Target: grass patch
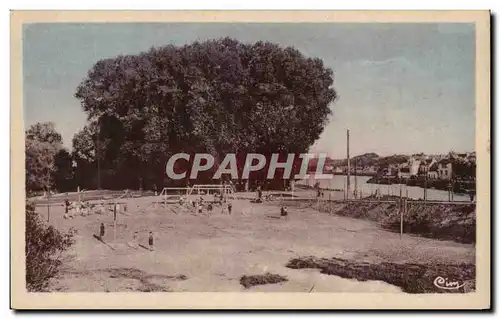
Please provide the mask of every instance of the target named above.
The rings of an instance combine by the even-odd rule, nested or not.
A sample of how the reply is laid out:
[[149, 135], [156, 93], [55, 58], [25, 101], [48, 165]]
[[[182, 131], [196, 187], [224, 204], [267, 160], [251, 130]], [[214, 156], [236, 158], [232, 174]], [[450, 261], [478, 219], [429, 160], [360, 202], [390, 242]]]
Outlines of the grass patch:
[[[407, 207], [408, 209], [404, 216], [403, 224], [404, 232], [435, 239], [452, 240], [461, 243], [475, 243], [476, 237], [476, 209], [475, 204], [460, 205], [428, 203], [408, 201]], [[390, 203], [382, 202], [378, 203], [356, 202], [336, 203], [328, 202], [323, 202], [316, 207], [320, 211], [353, 218], [369, 220], [379, 223], [382, 227], [391, 231], [400, 231], [400, 218], [399, 203]]]
[[289, 280], [287, 278], [280, 275], [268, 273], [267, 273], [263, 275], [253, 275], [247, 276], [245, 275], [240, 278], [240, 284], [246, 288], [246, 289], [256, 285], [273, 284], [283, 282]]
[[[385, 263], [374, 264], [337, 258], [325, 259], [327, 258], [303, 257], [301, 258], [295, 258], [289, 261], [286, 267], [294, 269], [313, 268], [321, 269], [321, 273], [359, 280], [359, 281], [376, 280], [383, 281], [396, 286], [401, 287], [404, 292], [411, 293], [463, 293], [475, 290], [475, 265], [469, 264], [450, 265], [446, 264], [399, 264], [384, 262]], [[447, 278], [448, 282], [455, 281], [464, 286], [458, 289], [443, 289], [436, 286], [433, 281], [438, 277]]]
[[113, 268], [107, 270], [110, 278], [124, 278], [138, 280], [141, 285], [137, 290], [143, 292], [164, 292], [169, 291], [167, 287], [157, 284], [152, 281], [157, 280], [186, 280], [188, 276], [182, 275], [168, 276], [152, 274], [148, 274], [138, 269], [132, 268]]

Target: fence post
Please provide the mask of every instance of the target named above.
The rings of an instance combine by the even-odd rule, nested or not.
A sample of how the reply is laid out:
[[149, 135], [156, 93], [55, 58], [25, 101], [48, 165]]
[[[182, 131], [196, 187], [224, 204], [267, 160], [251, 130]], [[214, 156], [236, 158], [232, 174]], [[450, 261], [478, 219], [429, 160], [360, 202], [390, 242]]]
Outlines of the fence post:
[[47, 217], [47, 222], [51, 221], [50, 220], [50, 188], [47, 192], [47, 214], [48, 212]]
[[406, 199], [401, 199], [400, 202], [400, 239], [402, 239], [403, 231], [403, 216], [405, 209], [406, 205]]

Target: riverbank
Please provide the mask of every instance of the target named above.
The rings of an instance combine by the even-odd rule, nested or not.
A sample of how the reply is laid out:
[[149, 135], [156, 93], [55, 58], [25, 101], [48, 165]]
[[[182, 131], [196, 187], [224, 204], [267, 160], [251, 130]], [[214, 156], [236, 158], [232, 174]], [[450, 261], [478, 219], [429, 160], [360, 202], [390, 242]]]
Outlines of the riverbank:
[[[407, 211], [403, 218], [403, 232], [418, 235], [424, 237], [443, 240], [451, 240], [460, 243], [475, 243], [476, 231], [476, 219], [475, 204], [460, 204], [462, 205], [428, 203], [407, 201]], [[373, 221], [378, 223], [382, 227], [388, 230], [396, 232], [400, 232], [400, 213], [398, 204], [395, 202], [358, 202], [352, 201], [350, 202], [320, 202], [316, 204], [319, 211], [342, 216]], [[310, 205], [309, 203], [303, 202], [302, 203], [289, 201], [287, 205], [300, 207]]]
[[[448, 180], [427, 179], [423, 178], [418, 178], [400, 179], [395, 176], [374, 176], [368, 180], [367, 179], [367, 183], [372, 184], [390, 185], [395, 184], [404, 184], [408, 186], [413, 186], [431, 189], [443, 190], [447, 191], [450, 190], [450, 181]], [[451, 187], [453, 192], [461, 194], [467, 194], [471, 193], [475, 194], [475, 188], [476, 186], [475, 181], [461, 181], [452, 183]]]

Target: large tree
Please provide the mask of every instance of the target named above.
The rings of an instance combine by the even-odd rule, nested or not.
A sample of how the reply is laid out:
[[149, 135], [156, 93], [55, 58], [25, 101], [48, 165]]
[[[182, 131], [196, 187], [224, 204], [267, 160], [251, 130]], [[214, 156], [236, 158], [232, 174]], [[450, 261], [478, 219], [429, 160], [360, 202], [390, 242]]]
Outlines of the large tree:
[[53, 123], [49, 122], [37, 123], [29, 127], [25, 134], [26, 174], [26, 189], [28, 193], [35, 191], [46, 191], [50, 189], [54, 186], [54, 175], [57, 171], [56, 161], [56, 156], [62, 149], [62, 140], [61, 136], [56, 130]]
[[325, 67], [321, 59], [307, 58], [294, 48], [283, 48], [273, 43], [263, 42], [244, 44], [228, 38], [176, 47], [171, 45], [159, 48], [153, 48], [147, 52], [98, 61], [78, 87], [75, 95], [88, 115], [89, 125], [97, 127], [92, 133], [95, 148], [99, 144], [101, 168], [112, 172], [113, 180], [121, 185], [137, 186], [143, 180], [157, 183], [162, 180], [166, 160], [170, 155], [179, 152], [209, 152], [220, 161], [228, 153], [238, 153], [242, 159], [247, 153], [254, 152], [263, 154], [306, 152], [322, 132], [331, 111], [329, 106], [336, 96], [333, 86], [333, 71]]

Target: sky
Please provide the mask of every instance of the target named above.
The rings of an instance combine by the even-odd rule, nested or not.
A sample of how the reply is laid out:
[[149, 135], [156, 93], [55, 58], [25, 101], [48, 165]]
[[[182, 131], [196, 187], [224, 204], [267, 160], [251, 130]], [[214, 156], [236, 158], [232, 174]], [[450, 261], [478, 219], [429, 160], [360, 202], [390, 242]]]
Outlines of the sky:
[[134, 54], [167, 44], [182, 45], [205, 40], [229, 36], [242, 42], [271, 41], [284, 47], [293, 46], [309, 57], [321, 57], [326, 67], [333, 69], [338, 99], [330, 105], [332, 113], [322, 134], [310, 151], [327, 153], [334, 158], [346, 158], [346, 129], [350, 130], [350, 155], [374, 152], [380, 155], [424, 153], [429, 154], [440, 154], [452, 151], [464, 152], [475, 150], [475, 33], [474, 24], [426, 24], [322, 23], [254, 23], [100, 23], [91, 24], [59, 23], [55, 24], [24, 24], [23, 31], [23, 103], [25, 127], [40, 121], [52, 121], [62, 135], [65, 146], [71, 148], [72, 137], [86, 124], [86, 115], [74, 95], [78, 85], [97, 61], [123, 54]]

